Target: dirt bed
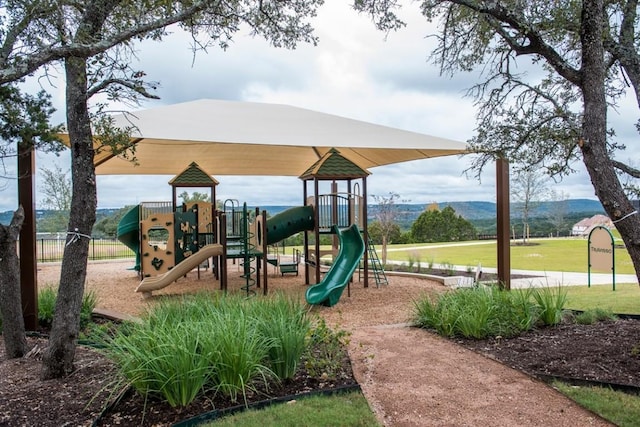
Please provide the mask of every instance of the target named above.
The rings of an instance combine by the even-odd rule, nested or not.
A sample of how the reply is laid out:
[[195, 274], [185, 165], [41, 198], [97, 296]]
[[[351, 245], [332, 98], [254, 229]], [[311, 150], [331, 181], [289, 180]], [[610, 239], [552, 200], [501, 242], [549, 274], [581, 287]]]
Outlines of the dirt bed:
[[[602, 426], [609, 424], [565, 398], [547, 385], [519, 371], [533, 372], [533, 364], [549, 366], [556, 362], [556, 372], [593, 378], [593, 364], [579, 365], [569, 352], [573, 349], [588, 348], [600, 365], [608, 356], [600, 352], [606, 348], [623, 355], [614, 362], [618, 366], [628, 365], [634, 371], [617, 373], [606, 381], [638, 382], [638, 356], [630, 346], [640, 344], [639, 327], [632, 323], [609, 325], [606, 339], [587, 326], [538, 331], [535, 339], [524, 337], [517, 346], [513, 340], [456, 343], [407, 325], [414, 300], [424, 295], [447, 291], [445, 287], [434, 281], [412, 278], [389, 276], [389, 286], [363, 288], [356, 275], [348, 298], [347, 291], [336, 307], [313, 307], [330, 325], [350, 332], [349, 352], [351, 361], [346, 361], [345, 374], [355, 377], [381, 423], [391, 426], [465, 426], [488, 424], [498, 426], [554, 425], [559, 426], [592, 425]], [[80, 348], [76, 359], [77, 371], [69, 379], [43, 382], [38, 379], [38, 354], [16, 361], [3, 361], [0, 366], [0, 425], [90, 425], [100, 408], [99, 399], [84, 407], [113, 375], [112, 366], [94, 351]], [[127, 269], [132, 262], [90, 263], [86, 287], [99, 295], [99, 307], [136, 316], [157, 301], [203, 290], [218, 292], [219, 285], [209, 272], [203, 271], [199, 280], [195, 271], [146, 300], [134, 292], [138, 280], [135, 272]], [[269, 292], [279, 291], [302, 297], [306, 288], [302, 276], [276, 274], [269, 268]], [[40, 286], [57, 283], [60, 265], [41, 265], [37, 275]], [[155, 414], [147, 413], [144, 425], [172, 425], [177, 416], [152, 409]], [[229, 264], [230, 292], [240, 292], [239, 267]], [[131, 425], [135, 420], [124, 410], [104, 425]], [[140, 406], [127, 411], [141, 413]], [[353, 381], [344, 377], [343, 384]], [[541, 363], [543, 354], [549, 359]], [[630, 334], [618, 334], [623, 329]], [[306, 388], [320, 387], [307, 384]], [[564, 344], [567, 350], [558, 350]]]

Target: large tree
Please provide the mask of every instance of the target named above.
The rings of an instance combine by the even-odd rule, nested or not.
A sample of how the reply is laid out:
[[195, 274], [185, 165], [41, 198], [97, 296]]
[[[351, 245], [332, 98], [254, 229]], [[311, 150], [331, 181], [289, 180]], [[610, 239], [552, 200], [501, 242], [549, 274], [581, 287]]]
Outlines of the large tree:
[[[57, 150], [60, 146], [55, 134], [61, 128], [49, 126], [49, 119], [54, 110], [51, 105], [49, 97], [44, 93], [33, 96], [22, 93], [16, 84], [0, 85], [0, 163], [4, 171], [15, 168], [7, 165], [10, 160], [14, 161], [20, 156], [28, 156], [32, 150], [38, 148], [46, 150]], [[22, 315], [22, 308], [20, 286], [20, 267], [17, 254], [17, 242], [25, 217], [23, 208], [19, 207], [15, 212], [9, 226], [0, 224], [0, 314], [3, 319], [3, 337], [8, 358], [20, 357], [26, 352], [25, 325]], [[4, 179], [11, 179], [7, 175]]]
[[[104, 88], [96, 81], [138, 89], [126, 81], [114, 81], [102, 76], [94, 81], [88, 69], [104, 68], [102, 61], [106, 53], [117, 60], [130, 51], [133, 39], [149, 38], [158, 40], [165, 36], [167, 26], [177, 23], [191, 31], [197, 46], [204, 48], [214, 43], [225, 48], [232, 36], [243, 25], [248, 26], [254, 35], [264, 36], [276, 47], [294, 47], [298, 41], [316, 42], [306, 18], [314, 16], [322, 0], [303, 0], [228, 2], [205, 0], [172, 1], [156, 0], [141, 2], [114, 0], [95, 0], [80, 2], [31, 0], [0, 2], [0, 84], [17, 80], [53, 63], [62, 62], [66, 81], [66, 116], [71, 148], [72, 196], [67, 243], [61, 269], [59, 294], [49, 344], [44, 356], [43, 377], [48, 378], [61, 376], [72, 371], [86, 271], [90, 232], [95, 221], [96, 199], [96, 184], [94, 163], [94, 138], [88, 104], [91, 94]], [[123, 138], [116, 138], [114, 145], [120, 150]]]
[[[518, 0], [421, 0], [422, 12], [428, 21], [438, 21], [437, 47], [431, 56], [445, 74], [480, 70], [482, 81], [470, 90], [479, 107], [477, 132], [471, 143], [472, 149], [479, 153], [473, 166], [478, 170], [498, 157], [506, 158], [513, 164], [544, 169], [553, 176], [571, 172], [574, 160], [583, 161], [596, 195], [621, 234], [640, 280], [640, 218], [627, 197], [616, 171], [639, 178], [640, 172], [620, 160], [624, 146], [616, 142], [607, 120], [608, 109], [617, 105], [623, 95], [635, 96], [636, 104], [640, 107], [640, 70], [638, 0], [584, 0], [580, 1]], [[361, 11], [374, 12], [383, 6], [388, 13], [377, 25], [384, 29], [397, 22], [393, 13], [394, 1], [380, 3], [372, 0], [356, 0], [356, 5]]]
[[477, 233], [474, 226], [468, 221], [461, 216], [456, 214], [455, 210], [451, 206], [447, 206], [441, 211], [438, 209], [427, 209], [416, 219], [412, 225], [411, 230], [412, 241], [420, 243], [464, 241], [472, 240], [477, 238]]

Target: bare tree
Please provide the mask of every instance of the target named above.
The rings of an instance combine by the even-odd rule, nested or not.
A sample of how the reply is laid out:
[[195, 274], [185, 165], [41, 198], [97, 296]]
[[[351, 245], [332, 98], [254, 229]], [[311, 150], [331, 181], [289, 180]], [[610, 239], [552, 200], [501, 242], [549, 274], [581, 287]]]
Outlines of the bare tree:
[[396, 203], [400, 196], [396, 193], [390, 191], [388, 196], [371, 195], [378, 206], [374, 215], [379, 226], [382, 239], [382, 264], [385, 265], [387, 260], [387, 246], [391, 243], [389, 239], [396, 229], [400, 213], [399, 207]]
[[567, 225], [566, 217], [568, 210], [568, 204], [569, 194], [562, 191], [551, 190], [549, 194], [549, 199], [551, 202], [548, 218], [550, 223], [555, 227], [556, 233], [556, 237], [559, 237], [561, 230]]
[[540, 205], [547, 191], [547, 182], [544, 176], [538, 172], [530, 170], [521, 170], [516, 172], [512, 178], [511, 187], [511, 196], [516, 203], [514, 205], [514, 211], [519, 212], [523, 227], [522, 240], [525, 245], [529, 237], [529, 221], [531, 216]]
[[61, 167], [56, 164], [53, 169], [42, 167], [41, 170], [43, 177], [41, 191], [44, 196], [42, 203], [43, 207], [59, 211], [69, 211], [71, 203], [71, 190], [72, 184], [67, 171], [63, 171]]

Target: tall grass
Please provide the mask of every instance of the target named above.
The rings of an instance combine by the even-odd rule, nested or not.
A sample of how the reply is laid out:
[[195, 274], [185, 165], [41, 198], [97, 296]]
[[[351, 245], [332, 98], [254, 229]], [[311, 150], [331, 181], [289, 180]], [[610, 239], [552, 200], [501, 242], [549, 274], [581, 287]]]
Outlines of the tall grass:
[[246, 390], [251, 389], [253, 380], [260, 379], [266, 384], [268, 379], [272, 374], [266, 365], [268, 358], [268, 351], [271, 341], [267, 336], [261, 334], [256, 324], [256, 320], [249, 316], [240, 309], [222, 313], [211, 326], [214, 327], [208, 341], [217, 348], [211, 353], [216, 357], [209, 361], [214, 366], [212, 378], [213, 382], [212, 386], [219, 392], [228, 397], [233, 401], [237, 401], [239, 395], [246, 396]]
[[208, 361], [212, 349], [202, 345], [202, 325], [191, 325], [187, 327], [183, 324], [158, 328], [146, 323], [142, 325], [132, 325], [108, 342], [107, 354], [118, 364], [127, 384], [132, 386], [142, 395], [158, 395], [165, 399], [171, 406], [184, 406], [194, 400], [208, 381], [212, 374]]
[[414, 302], [413, 321], [417, 326], [433, 329], [438, 333], [446, 337], [459, 336], [481, 339], [491, 336], [511, 337], [530, 329], [539, 321], [547, 325], [556, 324], [563, 311], [563, 305], [567, 298], [562, 298], [562, 292], [555, 293], [537, 289], [531, 289], [520, 292], [510, 292], [501, 290], [496, 287], [481, 287], [462, 289], [439, 295], [434, 301], [427, 297], [423, 297]]
[[255, 314], [258, 320], [257, 326], [261, 334], [270, 338], [268, 353], [271, 371], [280, 379], [292, 379], [307, 345], [306, 338], [311, 328], [311, 323], [307, 314], [307, 309], [298, 301], [283, 297], [279, 297], [255, 306], [256, 310]]
[[[51, 326], [54, 317], [56, 301], [58, 296], [58, 289], [55, 287], [50, 286], [44, 287], [38, 292], [38, 323], [45, 328]], [[86, 327], [91, 320], [92, 313], [98, 302], [98, 296], [96, 292], [91, 290], [84, 293], [81, 307], [80, 318], [80, 327], [82, 328]]]
[[306, 311], [302, 305], [277, 294], [271, 298], [246, 300], [238, 296], [213, 297], [203, 294], [159, 303], [143, 316], [143, 324], [131, 324], [120, 330], [113, 338], [106, 338], [106, 354], [118, 364], [123, 378], [141, 394], [159, 396], [175, 407], [186, 406], [207, 390], [213, 390], [234, 401], [259, 384], [267, 386], [272, 382], [292, 377], [304, 351], [310, 326]]
[[567, 299], [567, 292], [566, 288], [558, 287], [554, 288], [548, 287], [542, 287], [533, 289], [532, 295], [536, 302], [540, 310], [538, 315], [540, 320], [546, 325], [551, 326], [559, 324], [562, 320]]

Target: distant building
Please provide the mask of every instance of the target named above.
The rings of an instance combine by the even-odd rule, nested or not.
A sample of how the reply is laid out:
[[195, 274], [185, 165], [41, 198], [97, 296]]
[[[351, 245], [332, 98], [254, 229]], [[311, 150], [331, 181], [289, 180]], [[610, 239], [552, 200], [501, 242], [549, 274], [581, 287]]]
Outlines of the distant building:
[[613, 229], [614, 227], [613, 223], [610, 218], [605, 215], [597, 214], [590, 218], [586, 218], [573, 225], [571, 234], [574, 236], [585, 236], [589, 234], [593, 228], [597, 226], [601, 226], [605, 227], [609, 229]]

